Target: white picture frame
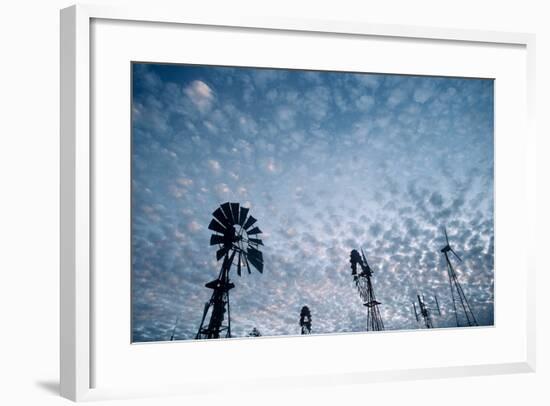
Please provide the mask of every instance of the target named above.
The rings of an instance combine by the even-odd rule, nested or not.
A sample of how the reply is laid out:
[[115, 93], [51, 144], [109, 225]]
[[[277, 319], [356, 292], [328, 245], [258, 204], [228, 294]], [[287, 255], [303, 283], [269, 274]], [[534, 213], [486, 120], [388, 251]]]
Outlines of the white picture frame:
[[[184, 7], [173, 10], [160, 10], [154, 7], [113, 8], [102, 6], [76, 5], [61, 11], [61, 246], [60, 349], [61, 353], [60, 378], [62, 396], [76, 401], [105, 397], [152, 394], [155, 390], [140, 391], [129, 388], [94, 389], [94, 377], [91, 373], [95, 360], [93, 341], [94, 320], [92, 316], [94, 280], [92, 273], [93, 241], [91, 237], [94, 227], [92, 187], [93, 183], [91, 135], [91, 84], [92, 46], [91, 32], [93, 20], [106, 20], [129, 23], [166, 23], [204, 27], [220, 27], [283, 31], [291, 35], [295, 33], [343, 34], [364, 37], [440, 41], [444, 43], [510, 45], [524, 48], [526, 56], [526, 106], [527, 114], [522, 141], [525, 145], [523, 178], [526, 198], [524, 205], [529, 214], [526, 240], [528, 244], [534, 242], [535, 171], [534, 95], [535, 79], [534, 65], [535, 38], [532, 34], [498, 32], [330, 21], [259, 18], [230, 19], [213, 14], [208, 16], [188, 16]], [[485, 364], [476, 364], [394, 369], [382, 371], [351, 371], [337, 374], [305, 375], [300, 378], [280, 376], [276, 379], [260, 381], [260, 385], [282, 385], [341, 383], [361, 383], [370, 381], [493, 374], [535, 371], [535, 261], [534, 256], [525, 254], [524, 268], [518, 271], [525, 273], [526, 282], [525, 303], [525, 356], [520, 361]], [[188, 393], [191, 386], [182, 381], [181, 385], [170, 389], [172, 393]], [[169, 390], [159, 385], [155, 392], [164, 393]]]

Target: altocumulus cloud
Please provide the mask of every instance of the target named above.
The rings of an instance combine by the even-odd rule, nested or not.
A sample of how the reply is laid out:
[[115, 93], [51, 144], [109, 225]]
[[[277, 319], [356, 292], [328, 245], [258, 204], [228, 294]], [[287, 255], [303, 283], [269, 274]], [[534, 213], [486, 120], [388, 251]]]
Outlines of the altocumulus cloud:
[[213, 210], [223, 201], [236, 201], [250, 208], [264, 232], [265, 273], [232, 277], [236, 285], [231, 297], [232, 328], [234, 336], [245, 336], [255, 326], [265, 335], [299, 334], [299, 311], [304, 304], [311, 308], [314, 334], [365, 331], [366, 314], [353, 285], [348, 261], [350, 249], [363, 247], [374, 270], [374, 285], [386, 329], [419, 328], [410, 306], [417, 293], [439, 297], [443, 316], [433, 318], [437, 327], [453, 327], [454, 317], [443, 257], [439, 251], [444, 244], [443, 226], [447, 227], [453, 246], [465, 262], [456, 265], [459, 278], [480, 325], [493, 325], [494, 244], [493, 222], [493, 82], [488, 80], [407, 76], [289, 71], [285, 70], [145, 64], [133, 64], [132, 179], [132, 333], [134, 342], [168, 340], [177, 319], [176, 339], [193, 339], [199, 325], [203, 306], [211, 292], [203, 285], [216, 277], [219, 270], [207, 227]]

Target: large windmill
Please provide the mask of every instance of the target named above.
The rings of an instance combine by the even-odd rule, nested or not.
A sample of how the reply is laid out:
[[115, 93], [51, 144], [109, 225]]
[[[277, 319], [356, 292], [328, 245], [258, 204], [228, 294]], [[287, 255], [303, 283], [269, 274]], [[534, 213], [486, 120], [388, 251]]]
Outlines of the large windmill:
[[[220, 338], [224, 333], [226, 338], [231, 337], [231, 327], [229, 297], [229, 292], [235, 286], [230, 280], [229, 275], [232, 265], [236, 264], [237, 273], [240, 277], [243, 267], [251, 274], [250, 264], [261, 273], [263, 273], [263, 256], [258, 247], [264, 243], [256, 236], [262, 233], [258, 226], [252, 227], [257, 221], [254, 217], [248, 216], [249, 208], [240, 207], [239, 203], [232, 203], [226, 202], [213, 212], [214, 219], [210, 222], [208, 228], [215, 232], [211, 237], [210, 246], [219, 246], [215, 256], [217, 260], [224, 259], [217, 279], [207, 283], [206, 287], [213, 290], [211, 298], [205, 305], [200, 326], [196, 335], [196, 339], [211, 339]], [[210, 312], [210, 321], [205, 325], [206, 318]]]
[[[419, 305], [418, 312], [416, 307], [415, 302], [412, 302], [415, 316], [417, 322], [419, 322], [421, 317], [426, 328], [434, 328], [432, 317], [432, 309], [428, 307], [428, 306], [423, 294], [422, 296], [418, 294], [417, 297], [418, 303], [418, 307]], [[439, 304], [436, 296], [434, 296], [435, 303], [438, 314], [441, 315]]]
[[[384, 330], [384, 326], [378, 306], [382, 304], [376, 300], [371, 279], [373, 273], [365, 257], [363, 250], [361, 250], [361, 254], [355, 249], [350, 252], [350, 260], [353, 278], [364, 306], [367, 307], [367, 331], [379, 331]], [[361, 268], [361, 272], [357, 273], [357, 264], [359, 264]]]
[[445, 232], [446, 244], [441, 250], [445, 257], [450, 287], [453, 306], [457, 327], [460, 327], [459, 317], [457, 307], [457, 302], [459, 302], [468, 326], [477, 326], [478, 324], [462, 288], [460, 284], [456, 273], [449, 258], [449, 252], [452, 252], [459, 262], [462, 262], [462, 260], [451, 247], [449, 241], [446, 229], [445, 227], [444, 232]]

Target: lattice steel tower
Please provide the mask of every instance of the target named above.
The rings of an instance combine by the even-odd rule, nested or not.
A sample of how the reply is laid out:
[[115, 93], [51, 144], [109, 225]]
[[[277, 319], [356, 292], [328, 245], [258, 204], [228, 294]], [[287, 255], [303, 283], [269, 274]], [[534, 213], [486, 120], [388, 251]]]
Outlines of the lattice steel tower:
[[[380, 302], [377, 301], [375, 295], [371, 279], [373, 272], [368, 263], [364, 254], [363, 250], [361, 250], [361, 254], [355, 249], [350, 252], [350, 260], [352, 271], [352, 275], [363, 304], [367, 309], [367, 331], [381, 331], [385, 329], [379, 309]], [[357, 264], [359, 264], [361, 271], [357, 273]]]
[[457, 259], [462, 262], [461, 258], [456, 253], [450, 246], [446, 230], [444, 229], [446, 241], [446, 245], [441, 250], [445, 257], [452, 299], [453, 306], [457, 327], [460, 327], [458, 311], [457, 310], [457, 302], [459, 302], [468, 326], [477, 326], [478, 324], [462, 288], [460, 284], [456, 273], [449, 258], [448, 252], [452, 252]]
[[[414, 314], [417, 322], [419, 322], [421, 317], [426, 328], [434, 328], [432, 317], [432, 309], [428, 307], [423, 295], [417, 295], [419, 310], [418, 312], [414, 301], [413, 303]], [[441, 315], [439, 304], [436, 296], [434, 296], [435, 303], [438, 314]]]

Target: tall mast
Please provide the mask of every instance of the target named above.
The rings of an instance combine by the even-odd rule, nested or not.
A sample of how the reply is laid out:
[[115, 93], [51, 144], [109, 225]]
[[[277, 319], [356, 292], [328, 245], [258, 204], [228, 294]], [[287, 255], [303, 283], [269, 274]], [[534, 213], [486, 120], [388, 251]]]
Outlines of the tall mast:
[[[459, 316], [460, 311], [463, 315], [468, 326], [476, 326], [478, 325], [477, 321], [459, 281], [458, 277], [449, 257], [449, 252], [453, 253], [456, 258], [461, 262], [462, 262], [461, 258], [455, 252], [450, 245], [447, 233], [445, 228], [446, 245], [440, 250], [444, 255], [446, 263], [453, 306], [457, 327], [460, 327]], [[459, 301], [460, 307], [456, 306]]]

